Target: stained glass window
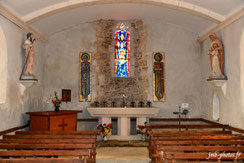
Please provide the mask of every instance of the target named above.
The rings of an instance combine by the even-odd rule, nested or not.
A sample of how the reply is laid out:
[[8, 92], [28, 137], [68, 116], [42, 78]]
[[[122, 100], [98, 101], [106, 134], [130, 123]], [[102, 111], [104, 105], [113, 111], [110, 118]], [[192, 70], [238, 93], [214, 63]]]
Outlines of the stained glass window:
[[127, 29], [130, 27], [126, 26], [123, 23], [119, 26], [117, 26], [117, 30], [118, 29], [115, 33], [114, 40], [115, 38], [115, 76], [118, 77], [129, 77], [130, 71], [129, 67], [130, 65], [130, 33]]

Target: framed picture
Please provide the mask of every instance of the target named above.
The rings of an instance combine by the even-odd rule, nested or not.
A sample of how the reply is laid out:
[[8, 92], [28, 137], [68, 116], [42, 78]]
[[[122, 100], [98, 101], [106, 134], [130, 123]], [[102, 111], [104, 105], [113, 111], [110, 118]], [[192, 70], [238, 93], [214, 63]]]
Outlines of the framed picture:
[[162, 52], [154, 52], [153, 55], [153, 100], [156, 102], [161, 102], [165, 101], [165, 81], [164, 74], [165, 70], [164, 66], [165, 60], [165, 54]]
[[62, 89], [62, 98], [64, 98], [67, 102], [71, 102], [71, 90], [69, 89]]

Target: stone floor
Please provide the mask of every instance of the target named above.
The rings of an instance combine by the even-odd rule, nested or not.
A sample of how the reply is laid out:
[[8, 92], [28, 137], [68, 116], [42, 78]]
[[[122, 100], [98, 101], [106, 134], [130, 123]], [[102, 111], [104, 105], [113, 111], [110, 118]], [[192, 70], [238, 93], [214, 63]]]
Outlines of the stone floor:
[[148, 156], [148, 151], [146, 147], [98, 147], [97, 149], [97, 153], [96, 157], [97, 163], [149, 163], [150, 161], [149, 157]]

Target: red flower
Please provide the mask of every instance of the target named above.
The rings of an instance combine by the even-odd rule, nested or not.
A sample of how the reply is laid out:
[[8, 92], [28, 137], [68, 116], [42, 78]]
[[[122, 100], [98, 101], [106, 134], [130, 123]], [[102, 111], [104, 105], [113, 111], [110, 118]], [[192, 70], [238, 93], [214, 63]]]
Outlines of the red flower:
[[106, 123], [102, 124], [105, 126], [106, 126]]
[[96, 128], [100, 130], [100, 126], [99, 126]]
[[69, 102], [65, 101], [66, 104]]
[[61, 97], [60, 99], [61, 103], [63, 99]]
[[56, 104], [56, 101], [52, 100], [52, 103], [55, 104]]
[[109, 126], [111, 129], [112, 125], [113, 124], [108, 124], [108, 128]]

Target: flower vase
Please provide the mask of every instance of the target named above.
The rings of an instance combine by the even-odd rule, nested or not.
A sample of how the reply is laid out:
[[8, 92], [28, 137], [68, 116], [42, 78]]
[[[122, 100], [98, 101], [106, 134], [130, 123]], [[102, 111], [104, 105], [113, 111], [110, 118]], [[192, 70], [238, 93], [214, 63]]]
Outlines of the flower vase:
[[105, 136], [103, 137], [104, 141], [107, 141], [107, 136]]
[[58, 112], [60, 109], [59, 110], [60, 106], [55, 106], [55, 112]]

